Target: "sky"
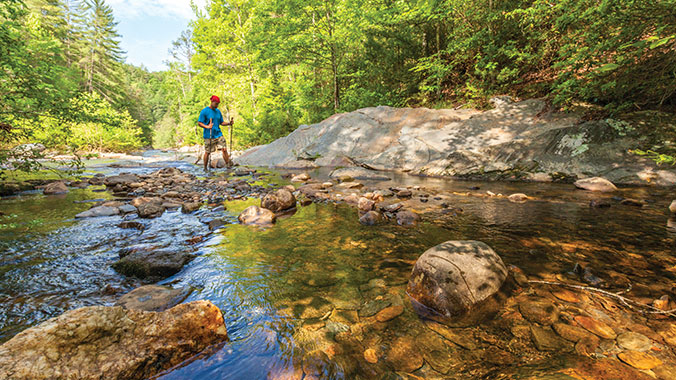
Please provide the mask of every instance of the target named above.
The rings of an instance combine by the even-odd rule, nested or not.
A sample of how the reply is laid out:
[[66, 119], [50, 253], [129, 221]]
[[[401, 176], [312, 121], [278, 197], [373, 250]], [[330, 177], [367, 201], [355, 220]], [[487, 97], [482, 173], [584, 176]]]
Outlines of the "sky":
[[[112, 7], [118, 26], [118, 32], [122, 35], [121, 42], [121, 47], [126, 52], [127, 62], [138, 66], [142, 65], [152, 71], [157, 71], [167, 69], [163, 62], [169, 59], [170, 55], [168, 51], [173, 40], [177, 39], [181, 33], [195, 17], [190, 5], [191, 0], [107, 0], [106, 3]], [[197, 6], [203, 8], [207, 0], [192, 0]]]

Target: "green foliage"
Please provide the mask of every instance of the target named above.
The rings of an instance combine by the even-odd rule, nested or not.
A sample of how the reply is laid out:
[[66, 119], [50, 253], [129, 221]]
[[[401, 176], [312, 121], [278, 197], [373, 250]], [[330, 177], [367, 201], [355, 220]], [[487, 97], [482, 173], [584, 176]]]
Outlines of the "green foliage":
[[630, 151], [635, 154], [640, 156], [644, 156], [654, 161], [659, 165], [666, 164], [672, 165], [676, 165], [676, 156], [665, 154], [660, 153], [652, 150], [645, 151], [637, 149]]

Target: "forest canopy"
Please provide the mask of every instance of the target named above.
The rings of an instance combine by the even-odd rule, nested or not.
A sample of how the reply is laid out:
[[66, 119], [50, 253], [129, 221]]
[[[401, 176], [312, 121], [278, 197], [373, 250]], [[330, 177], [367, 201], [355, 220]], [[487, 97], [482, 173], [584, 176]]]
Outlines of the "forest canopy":
[[5, 158], [11, 145], [37, 141], [54, 150], [105, 151], [131, 151], [145, 146], [170, 147], [201, 143], [195, 120], [212, 93], [221, 96], [221, 111], [235, 117], [235, 147], [245, 147], [269, 142], [294, 130], [298, 125], [317, 122], [333, 114], [376, 105], [441, 107], [460, 106], [484, 107], [491, 95], [506, 94], [518, 97], [546, 97], [554, 107], [567, 107], [583, 101], [608, 114], [638, 110], [674, 111], [676, 107], [676, 0], [326, 0], [209, 0], [204, 10], [195, 8], [195, 21], [175, 39], [165, 71], [155, 72], [125, 63], [114, 15], [104, 0], [5, 0], [0, 3], [0, 142]]

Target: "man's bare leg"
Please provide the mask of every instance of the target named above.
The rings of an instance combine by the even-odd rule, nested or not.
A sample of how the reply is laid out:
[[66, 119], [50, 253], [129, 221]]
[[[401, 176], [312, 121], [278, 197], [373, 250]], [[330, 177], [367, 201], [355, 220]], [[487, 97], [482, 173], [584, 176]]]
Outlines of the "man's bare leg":
[[208, 171], [209, 163], [210, 153], [207, 151], [205, 151], [204, 156], [204, 170], [205, 172]]
[[225, 163], [228, 167], [232, 166], [232, 163], [228, 154], [227, 149], [228, 148], [223, 148], [222, 150], [223, 158]]

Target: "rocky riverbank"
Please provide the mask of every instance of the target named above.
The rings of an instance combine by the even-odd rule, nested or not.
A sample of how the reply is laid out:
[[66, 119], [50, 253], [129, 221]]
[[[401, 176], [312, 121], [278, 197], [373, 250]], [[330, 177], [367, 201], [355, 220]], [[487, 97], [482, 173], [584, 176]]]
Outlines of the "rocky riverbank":
[[656, 118], [650, 115], [631, 115], [628, 121], [612, 119], [585, 121], [582, 114], [551, 112], [544, 101], [535, 99], [516, 102], [507, 97], [493, 99], [494, 109], [483, 112], [468, 109], [444, 110], [380, 107], [362, 109], [353, 112], [335, 115], [317, 124], [301, 126], [289, 135], [266, 145], [250, 149], [234, 161], [244, 165], [307, 169], [313, 167], [363, 166], [383, 171], [403, 171], [415, 174], [494, 180], [571, 181], [588, 177], [602, 176], [618, 184], [653, 184], [671, 186], [676, 185], [676, 172], [673, 168], [657, 166], [650, 160], [631, 154], [629, 150], [644, 146], [648, 141], [657, 142], [665, 137], [654, 136], [656, 131], [666, 125], [676, 124], [672, 116]]
[[[323, 377], [330, 362], [340, 367], [345, 377], [394, 371], [404, 377], [440, 378], [458, 373], [477, 378], [491, 377], [494, 373], [509, 377], [537, 378], [541, 375], [598, 378], [642, 379], [649, 375], [666, 380], [674, 368], [674, 324], [668, 311], [674, 307], [666, 285], [650, 291], [655, 297], [626, 306], [627, 299], [597, 291], [627, 287], [620, 274], [601, 273], [583, 263], [565, 275], [550, 273], [527, 274], [499, 258], [501, 252], [478, 242], [465, 242], [450, 249], [444, 245], [432, 249], [430, 262], [389, 258], [379, 264], [377, 275], [353, 290], [331, 291], [345, 274], [328, 268], [319, 278], [297, 278], [313, 290], [307, 297], [295, 297], [275, 304], [276, 313], [298, 323], [292, 339], [303, 351], [302, 358], [290, 368], [268, 372], [268, 378]], [[92, 202], [92, 208], [77, 215], [79, 219], [116, 215], [118, 228], [138, 230], [138, 236], [119, 251], [120, 259], [111, 266], [124, 275], [151, 282], [175, 275], [199, 255], [192, 247], [234, 222], [224, 207], [234, 201], [255, 200], [254, 205], [236, 214], [240, 222], [264, 227], [246, 227], [255, 235], [313, 203], [350, 205], [363, 229], [376, 229], [398, 224], [408, 231], [436, 224], [452, 223], [466, 214], [459, 199], [477, 199], [500, 202], [501, 207], [522, 207], [531, 202], [555, 202], [543, 199], [541, 194], [499, 193], [473, 186], [462, 192], [424, 186], [393, 186], [387, 174], [356, 167], [339, 169], [323, 175], [294, 171], [282, 175], [284, 183], [270, 183], [273, 173], [242, 167], [201, 178], [172, 167], [145, 174], [122, 174], [51, 183], [43, 189], [51, 196], [85, 186], [104, 187], [114, 196], [114, 200]], [[96, 339], [89, 346], [81, 341], [50, 344], [37, 353], [23, 352], [16, 339], [41, 335], [54, 326], [68, 336], [79, 324], [95, 326], [98, 320], [92, 315], [106, 315], [138, 322], [134, 331], [168, 326], [163, 319], [177, 320], [173, 315], [188, 303], [177, 306], [191, 290], [141, 287], [118, 301], [122, 307], [77, 309], [28, 330], [1, 346], [7, 356], [37, 355], [48, 366], [64, 373], [81, 367], [88, 372], [97, 366], [111, 368], [110, 377], [140, 378], [153, 375], [128, 357], [126, 368], [116, 361], [91, 363], [86, 368], [68, 358], [47, 352], [51, 347], [65, 345], [80, 358], [91, 356], [113, 358], [106, 339]], [[604, 179], [578, 181], [576, 191], [589, 213], [600, 207], [636, 209], [650, 206], [655, 199], [640, 198]], [[143, 235], [153, 219], [178, 210], [202, 222], [206, 233], [169, 245], [152, 244], [152, 237]], [[186, 349], [162, 341], [176, 355], [166, 361], [167, 353], [148, 349], [143, 362], [153, 363], [153, 371], [167, 369], [226, 338], [224, 334], [214, 333], [216, 340], [191, 338], [196, 343]], [[437, 256], [481, 258], [485, 264], [464, 263], [459, 273], [417, 281], [422, 273], [432, 273], [445, 265]], [[471, 324], [453, 324], [448, 319], [456, 308], [481, 311]], [[153, 338], [144, 333], [128, 339], [123, 328], [112, 335], [132, 346], [155, 345]], [[414, 308], [409, 296], [444, 318], [420, 319], [421, 308]], [[190, 320], [199, 324], [199, 315], [211, 315], [213, 308], [206, 302], [193, 309]], [[2, 370], [31, 374], [33, 369], [7, 364]], [[531, 250], [546, 242], [524, 239], [518, 243]], [[409, 283], [399, 280], [399, 273], [415, 274]], [[468, 283], [462, 293], [447, 285]], [[488, 308], [477, 308], [473, 305], [493, 300]], [[381, 239], [396, 239], [396, 235], [383, 233]], [[213, 328], [218, 331], [226, 328], [217, 322]], [[438, 300], [441, 289], [449, 295]], [[364, 242], [350, 241], [358, 249]], [[469, 275], [483, 281], [467, 281]]]

